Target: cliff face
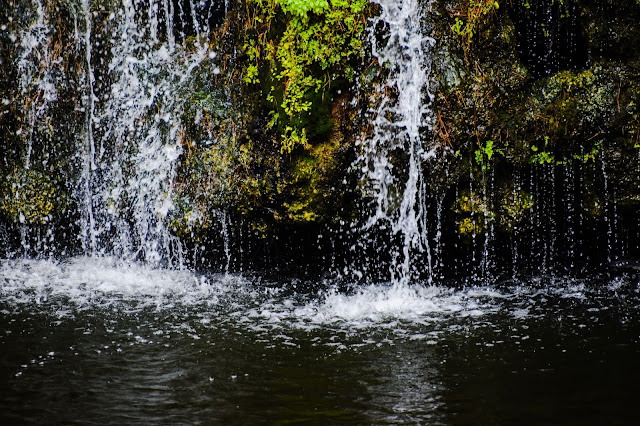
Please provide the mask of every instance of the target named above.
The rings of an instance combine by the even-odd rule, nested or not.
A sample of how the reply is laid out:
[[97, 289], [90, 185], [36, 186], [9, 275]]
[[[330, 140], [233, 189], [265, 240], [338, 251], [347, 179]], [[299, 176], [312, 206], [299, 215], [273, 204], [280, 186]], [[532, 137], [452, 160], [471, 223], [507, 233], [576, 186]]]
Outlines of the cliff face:
[[[514, 248], [514, 239], [529, 241], [523, 248], [538, 260], [554, 258], [572, 265], [585, 261], [598, 250], [604, 258], [637, 251], [637, 245], [631, 242], [637, 230], [640, 123], [636, 108], [640, 91], [638, 28], [631, 24], [640, 18], [640, 6], [636, 1], [594, 2], [577, 0], [558, 2], [439, 2], [434, 25], [440, 41], [438, 88], [435, 109], [437, 114], [436, 141], [447, 148], [449, 184], [458, 188], [449, 208], [464, 240], [495, 233], [511, 234], [501, 238]], [[593, 238], [603, 242], [594, 251]]]
[[[525, 251], [533, 252], [536, 261], [579, 261], [591, 251], [591, 238], [597, 234], [609, 240], [608, 256], [622, 256], [637, 250], [640, 160], [640, 5], [636, 0], [452, 1], [431, 2], [423, 20], [425, 31], [434, 38], [431, 84], [433, 123], [425, 126], [423, 138], [439, 147], [436, 157], [423, 163], [430, 200], [430, 219], [443, 258], [474, 259], [487, 250], [516, 260]], [[303, 2], [251, 0], [208, 3], [187, 11], [188, 2], [158, 2], [156, 28], [142, 31], [158, 45], [174, 43], [181, 57], [195, 56], [205, 47], [209, 58], [198, 62], [168, 101], [158, 97], [135, 126], [151, 126], [152, 116], [172, 104], [173, 123], [156, 127], [171, 136], [180, 149], [169, 193], [173, 203], [161, 220], [191, 250], [205, 245], [213, 253], [220, 251], [223, 228], [233, 235], [232, 249], [244, 252], [248, 263], [268, 252], [287, 259], [306, 258], [304, 265], [317, 262], [324, 250], [349, 250], [349, 238], [323, 242], [356, 227], [367, 197], [360, 171], [354, 165], [362, 141], [371, 135], [372, 112], [383, 97], [395, 96], [376, 89], [387, 71], [370, 56], [371, 39], [385, 37], [385, 27], [370, 29], [371, 18], [379, 13], [377, 4], [361, 0]], [[83, 172], [82, 152], [88, 132], [107, 140], [105, 127], [94, 129], [87, 109], [100, 106], [113, 86], [112, 56], [117, 54], [120, 2], [5, 2], [0, 12], [3, 28], [1, 35], [0, 127], [4, 141], [0, 154], [3, 180], [0, 197], [5, 239], [12, 240], [26, 222], [33, 229], [55, 223], [61, 246], [72, 246], [82, 208], [75, 186]], [[126, 209], [132, 195], [121, 194], [106, 204]], [[122, 166], [124, 174], [137, 172], [130, 162]], [[181, 19], [178, 11], [194, 16], [194, 20]], [[398, 157], [396, 168], [401, 171], [404, 159]]]

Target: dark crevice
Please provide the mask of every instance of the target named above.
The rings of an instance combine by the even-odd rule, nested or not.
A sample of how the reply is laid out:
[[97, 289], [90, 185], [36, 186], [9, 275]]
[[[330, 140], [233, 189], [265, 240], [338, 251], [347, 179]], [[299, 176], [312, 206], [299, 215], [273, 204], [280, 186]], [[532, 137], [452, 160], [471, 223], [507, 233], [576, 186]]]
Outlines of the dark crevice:
[[507, 8], [510, 17], [514, 24], [516, 33], [517, 49], [521, 59], [533, 78], [538, 78], [550, 75], [563, 70], [577, 70], [584, 69], [588, 64], [588, 49], [582, 33], [574, 0], [556, 1], [552, 0], [512, 0]]
[[199, 32], [205, 32], [213, 30], [223, 24], [227, 12], [231, 7], [232, 0], [171, 0], [173, 8], [173, 13], [174, 35], [179, 39], [183, 40], [189, 37], [195, 36]]

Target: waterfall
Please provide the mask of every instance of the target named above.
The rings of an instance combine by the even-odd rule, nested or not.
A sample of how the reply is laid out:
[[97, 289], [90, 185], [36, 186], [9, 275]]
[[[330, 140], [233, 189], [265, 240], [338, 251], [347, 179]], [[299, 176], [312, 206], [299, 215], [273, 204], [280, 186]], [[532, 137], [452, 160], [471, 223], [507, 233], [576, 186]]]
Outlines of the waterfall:
[[85, 82], [86, 91], [85, 100], [85, 120], [86, 126], [84, 130], [84, 145], [85, 153], [83, 156], [83, 163], [81, 175], [80, 196], [81, 203], [83, 242], [83, 249], [95, 251], [97, 247], [96, 236], [94, 232], [86, 232], [96, 228], [95, 219], [93, 209], [93, 196], [90, 185], [90, 176], [96, 168], [95, 159], [94, 129], [93, 124], [95, 113], [95, 103], [96, 99], [94, 91], [94, 86], [95, 78], [92, 67], [91, 28], [91, 13], [89, 0], [83, 0], [82, 5], [82, 9], [85, 19], [85, 26], [84, 43], [86, 63]]
[[[431, 95], [429, 88], [431, 65], [431, 49], [435, 42], [425, 32], [422, 19], [429, 7], [418, 0], [395, 1], [391, 0], [381, 0], [381, 12], [371, 25], [372, 53], [388, 76], [386, 82], [378, 88], [378, 93], [382, 98], [374, 113], [373, 134], [361, 142], [362, 150], [359, 158], [369, 195], [372, 199], [373, 213], [365, 224], [367, 230], [389, 228], [392, 240], [399, 239], [399, 244], [391, 249], [391, 263], [389, 270], [392, 282], [406, 284], [411, 278], [415, 266], [412, 258], [415, 252], [426, 255], [429, 281], [432, 275], [432, 263], [427, 226], [426, 195], [422, 165], [424, 161], [435, 156], [435, 148], [429, 143], [428, 136], [432, 124]], [[381, 26], [387, 32], [380, 42], [374, 31]]]
[[[171, 15], [173, 4], [166, 0], [128, 0], [117, 10], [111, 12], [117, 22], [112, 33], [111, 61], [108, 67], [109, 91], [99, 100], [94, 98], [92, 89], [88, 90], [89, 117], [88, 121], [81, 190], [79, 198], [84, 200], [83, 222], [81, 226], [84, 248], [91, 252], [111, 251], [123, 257], [143, 259], [153, 263], [170, 260], [170, 256], [178, 242], [165, 228], [164, 220], [173, 207], [171, 193], [176, 161], [181, 151], [178, 135], [183, 100], [178, 93], [194, 68], [208, 57], [206, 44], [201, 45], [197, 37], [194, 52], [186, 52], [186, 46], [177, 45], [168, 19], [165, 38], [160, 40], [160, 11]], [[91, 44], [87, 42], [87, 58], [91, 56]], [[87, 81], [88, 88], [93, 84], [90, 76]]]
[[[454, 5], [422, 0], [378, 0], [353, 15], [360, 24], [346, 56], [331, 55], [336, 64], [296, 63], [305, 76], [326, 82], [321, 91], [305, 93], [304, 102], [320, 102], [296, 123], [309, 131], [309, 143], [282, 157], [277, 147], [287, 120], [270, 129], [268, 115], [280, 90], [289, 90], [279, 67], [246, 52], [253, 6], [269, 4], [275, 13], [259, 32], [256, 48], [268, 50], [296, 18], [281, 7], [285, 2], [231, 2], [220, 0], [67, 0], [60, 2], [28, 0], [7, 3], [0, 13], [1, 59], [3, 72], [0, 121], [4, 134], [0, 182], [0, 239], [5, 242], [7, 257], [65, 257], [82, 253], [181, 268], [187, 249], [189, 266], [220, 264], [226, 272], [262, 264], [258, 259], [271, 256], [303, 269], [288, 253], [323, 263], [325, 258], [336, 275], [401, 285], [422, 280], [443, 282], [465, 276], [489, 282], [502, 279], [506, 266], [514, 278], [535, 271], [584, 269], [597, 262], [612, 264], [640, 250], [630, 235], [638, 235], [638, 193], [629, 174], [638, 175], [637, 70], [588, 53], [612, 41], [583, 40], [576, 30], [583, 6], [543, 0], [539, 5], [486, 3], [481, 15], [473, 2], [465, 12]], [[254, 58], [261, 84], [242, 82]], [[270, 95], [264, 89], [278, 81], [284, 84]], [[309, 13], [310, 24], [320, 22], [322, 14]], [[305, 209], [305, 215], [290, 215], [294, 205]], [[318, 256], [305, 253], [317, 241]], [[315, 55], [313, 42], [301, 57]], [[350, 86], [353, 75], [362, 83], [359, 89]], [[369, 16], [368, 43], [364, 23]]]
[[[34, 0], [24, 17], [28, 24], [17, 35], [19, 42], [15, 65], [20, 75], [19, 94], [26, 100], [22, 113], [29, 119], [22, 138], [25, 144], [24, 163], [27, 170], [37, 161], [31, 145], [46, 135], [46, 130], [32, 136], [37, 126], [46, 127], [42, 123], [51, 121], [54, 133], [65, 120], [73, 130], [68, 138], [75, 147], [77, 181], [71, 194], [78, 207], [79, 239], [84, 253], [98, 255], [115, 255], [122, 258], [178, 266], [182, 263], [180, 242], [166, 227], [167, 218], [173, 208], [172, 194], [177, 162], [181, 152], [182, 113], [187, 102], [186, 89], [194, 70], [205, 61], [216, 57], [209, 49], [208, 39], [213, 3], [202, 17], [204, 5], [166, 0], [124, 0], [105, 8], [90, 0], [77, 0], [66, 5], [74, 27], [71, 31], [57, 21], [58, 10], [38, 0]], [[75, 118], [50, 117], [48, 112], [63, 102], [75, 106]], [[57, 86], [71, 86], [66, 94], [72, 93], [74, 103], [59, 99]], [[53, 134], [39, 155], [48, 155], [60, 141]], [[73, 49], [62, 51], [57, 41], [67, 36]], [[40, 168], [47, 159], [38, 159]]]

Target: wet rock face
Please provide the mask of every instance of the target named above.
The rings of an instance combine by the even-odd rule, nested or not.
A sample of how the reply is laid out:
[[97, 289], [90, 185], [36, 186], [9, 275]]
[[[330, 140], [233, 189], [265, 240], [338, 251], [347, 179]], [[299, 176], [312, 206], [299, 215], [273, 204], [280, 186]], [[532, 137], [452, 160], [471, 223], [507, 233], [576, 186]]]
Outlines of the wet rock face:
[[640, 36], [640, 28], [637, 24], [640, 19], [640, 3], [636, 0], [611, 0], [607, 1], [587, 0], [576, 0], [576, 11], [587, 46], [590, 62], [603, 61], [612, 61], [626, 63], [637, 61], [640, 56], [640, 47], [638, 43]]
[[[203, 31], [207, 32], [217, 28], [225, 22], [226, 14], [236, 2], [235, 0], [201, 0], [197, 1], [183, 0], [169, 0], [166, 9], [158, 12], [169, 15], [173, 24], [173, 35], [179, 40], [184, 40], [190, 37], [196, 36]], [[165, 23], [166, 19], [162, 18], [160, 22]], [[163, 24], [163, 30], [167, 29]]]
[[[561, 258], [580, 250], [588, 252], [591, 239], [609, 240], [624, 239], [623, 233], [638, 233], [637, 221], [631, 219], [640, 209], [636, 179], [640, 170], [640, 122], [636, 107], [640, 99], [640, 81], [638, 64], [640, 36], [635, 22], [640, 22], [640, 4], [634, 0], [605, 2], [585, 1], [528, 2], [519, 0], [496, 6], [489, 2], [446, 1], [435, 5], [437, 14], [431, 17], [436, 39], [435, 76], [435, 142], [442, 146], [447, 165], [428, 166], [434, 191], [445, 191], [453, 230], [459, 234], [462, 242], [495, 240], [495, 244], [517, 246], [516, 239], [529, 240], [527, 250], [547, 252]], [[558, 232], [571, 235], [561, 244], [553, 239]], [[638, 252], [638, 244], [625, 244]], [[528, 194], [523, 198], [506, 194]], [[622, 248], [610, 247], [610, 254]]]
[[571, 0], [561, 1], [548, 0], [536, 1], [525, 1], [519, 0], [507, 3], [506, 8], [515, 28], [516, 46], [520, 59], [529, 71], [531, 76], [535, 78], [546, 76], [562, 70], [578, 70], [584, 68], [589, 62], [587, 45], [577, 5], [578, 1]]
[[[589, 2], [536, 2], [536, 6], [523, 2], [513, 2], [508, 8], [494, 10], [474, 22], [473, 36], [468, 43], [452, 30], [450, 24], [464, 15], [464, 2], [449, 2], [435, 19], [440, 48], [437, 101], [439, 113], [436, 137], [456, 149], [470, 144], [465, 139], [475, 139], [474, 151], [488, 140], [502, 140], [496, 148], [506, 148], [517, 162], [526, 162], [532, 158], [527, 153], [531, 145], [546, 142], [569, 152], [577, 139], [590, 140], [598, 131], [629, 136], [634, 133], [637, 80], [634, 43], [623, 53], [626, 40], [637, 39], [635, 26], [624, 25], [627, 20], [605, 7], [595, 7]], [[638, 16], [640, 6], [634, 1], [622, 3], [630, 9], [628, 14]], [[610, 22], [609, 27], [616, 28], [606, 33], [593, 29], [604, 22]], [[606, 56], [601, 54], [605, 45], [609, 46]], [[448, 13], [450, 20], [440, 18]], [[615, 31], [617, 37], [607, 37]]]
[[0, 213], [9, 218], [14, 222], [30, 224], [45, 224], [53, 221], [55, 216], [62, 214], [68, 202], [66, 194], [62, 192], [55, 182], [49, 177], [32, 170], [24, 169], [4, 178], [0, 186]]
[[[536, 235], [569, 231], [589, 239], [590, 230], [614, 234], [628, 231], [640, 206], [640, 194], [637, 185], [640, 167], [640, 7], [639, 0], [446, 0], [432, 3], [422, 22], [435, 41], [430, 89], [434, 96], [432, 126], [424, 126], [423, 137], [441, 148], [435, 158], [423, 164], [430, 206], [442, 204], [443, 239], [460, 240], [460, 246], [499, 234], [538, 241]], [[189, 55], [200, 30], [208, 27], [211, 57], [198, 68], [188, 88], [179, 136], [181, 150], [173, 191], [175, 209], [168, 219], [173, 233], [198, 245], [209, 235], [218, 234], [227, 217], [240, 217], [247, 232], [262, 240], [275, 239], [296, 229], [312, 229], [307, 240], [315, 242], [320, 224], [352, 223], [359, 213], [360, 175], [352, 168], [358, 147], [355, 142], [371, 135], [371, 112], [384, 95], [374, 87], [385, 78], [383, 68], [372, 59], [364, 26], [380, 10], [373, 4], [355, 13], [344, 12], [353, 30], [323, 62], [316, 60], [326, 46], [347, 32], [323, 27], [319, 15], [297, 23], [302, 34], [318, 45], [313, 55], [297, 51], [302, 43], [290, 42], [267, 54], [294, 30], [275, 2], [168, 0], [166, 10], [157, 9], [162, 34], [171, 15], [174, 34]], [[2, 220], [40, 224], [56, 218], [58, 191], [72, 181], [80, 166], [74, 148], [73, 135], [81, 133], [86, 119], [85, 58], [82, 53], [82, 24], [74, 34], [72, 10], [62, 1], [60, 25], [50, 27], [49, 51], [54, 53], [58, 99], [47, 103], [46, 116], [27, 127], [19, 102], [17, 50], [7, 31], [0, 33], [0, 101], [10, 101], [0, 106], [0, 130], [6, 143], [0, 148], [1, 168], [4, 176]], [[283, 119], [283, 95], [291, 87], [283, 73], [285, 46], [297, 55], [293, 70], [314, 81], [300, 99], [310, 106], [295, 121]], [[96, 53], [92, 58], [96, 94], [108, 90], [108, 59]], [[98, 33], [109, 34], [109, 14], [92, 14], [94, 50], [109, 44]], [[294, 145], [290, 153], [281, 150], [281, 137], [292, 124], [306, 130], [306, 142]], [[46, 100], [36, 84], [23, 90], [36, 113]], [[252, 64], [261, 82], [249, 83], [248, 72]], [[22, 173], [28, 151], [34, 171]], [[323, 28], [324, 37], [317, 38], [308, 28]], [[0, 17], [6, 21], [11, 8], [0, 9]], [[54, 168], [57, 174], [55, 181], [43, 178]], [[373, 35], [384, 39], [384, 24]], [[406, 153], [397, 150], [398, 164]], [[259, 16], [258, 3], [268, 11]]]

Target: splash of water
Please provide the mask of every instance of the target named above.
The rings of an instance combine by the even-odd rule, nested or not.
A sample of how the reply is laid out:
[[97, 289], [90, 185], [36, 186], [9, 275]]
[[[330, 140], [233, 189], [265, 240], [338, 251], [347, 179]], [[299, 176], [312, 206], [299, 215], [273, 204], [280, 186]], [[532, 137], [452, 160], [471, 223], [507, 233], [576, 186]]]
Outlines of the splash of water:
[[[431, 49], [435, 41], [424, 33], [422, 18], [429, 5], [423, 6], [419, 0], [392, 1], [394, 0], [379, 1], [382, 13], [371, 23], [373, 54], [388, 74], [387, 81], [377, 90], [383, 97], [375, 112], [373, 136], [362, 142], [362, 152], [359, 160], [363, 167], [363, 174], [373, 201], [374, 212], [365, 225], [366, 229], [389, 227], [394, 239], [400, 237], [399, 247], [393, 248], [390, 272], [392, 283], [408, 284], [413, 272], [412, 257], [414, 252], [426, 254], [426, 258], [430, 282], [432, 274], [432, 264], [427, 227], [426, 194], [422, 163], [435, 155], [435, 150], [423, 136], [431, 130], [432, 114], [430, 106], [432, 98], [429, 88], [431, 68]], [[382, 42], [377, 40], [375, 29], [383, 26], [387, 32]]]
[[4, 314], [23, 312], [44, 312], [59, 318], [79, 316], [83, 311], [133, 315], [147, 313], [164, 319], [157, 323], [157, 327], [173, 326], [166, 321], [166, 314], [170, 313], [174, 326], [181, 327], [186, 323], [251, 330], [270, 341], [299, 330], [331, 330], [333, 336], [355, 334], [365, 330], [367, 337], [381, 329], [385, 336], [429, 340], [438, 337], [427, 332], [434, 329], [431, 325], [440, 323], [437, 334], [464, 318], [486, 318], [482, 321], [474, 321], [477, 325], [490, 323], [495, 315], [517, 319], [546, 317], [560, 306], [572, 306], [582, 312], [608, 311], [607, 301], [616, 300], [635, 313], [637, 280], [624, 276], [606, 282], [557, 277], [513, 282], [499, 287], [471, 285], [461, 290], [436, 285], [432, 286], [370, 285], [358, 286], [348, 293], [338, 290], [327, 282], [318, 282], [320, 290], [308, 293], [292, 291], [300, 284], [294, 281], [270, 283], [249, 277], [230, 274], [200, 275], [188, 270], [166, 270], [111, 257], [78, 257], [61, 261], [20, 259], [16, 260], [0, 260], [0, 301]]

